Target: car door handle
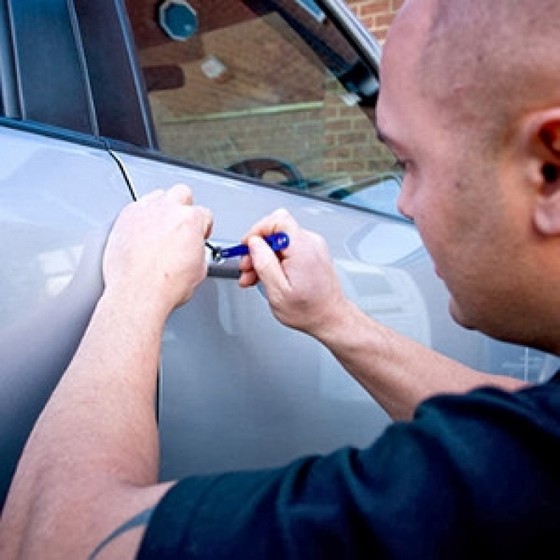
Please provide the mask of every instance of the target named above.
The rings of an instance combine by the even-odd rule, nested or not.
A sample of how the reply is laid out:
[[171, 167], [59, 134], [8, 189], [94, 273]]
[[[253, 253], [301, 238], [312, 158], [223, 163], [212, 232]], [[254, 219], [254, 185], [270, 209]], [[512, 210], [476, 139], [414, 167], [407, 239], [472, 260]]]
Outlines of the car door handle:
[[[238, 278], [240, 273], [237, 260], [232, 259], [248, 254], [248, 247], [244, 243], [226, 247], [206, 241], [208, 269], [208, 276], [227, 278]], [[289, 244], [289, 238], [287, 234], [283, 232], [279, 232], [263, 238], [273, 251], [280, 251], [287, 248]]]
[[221, 278], [238, 279], [240, 275], [239, 265], [238, 261], [232, 261], [234, 260], [218, 264], [219, 263], [210, 262], [208, 265], [208, 276], [215, 278]]

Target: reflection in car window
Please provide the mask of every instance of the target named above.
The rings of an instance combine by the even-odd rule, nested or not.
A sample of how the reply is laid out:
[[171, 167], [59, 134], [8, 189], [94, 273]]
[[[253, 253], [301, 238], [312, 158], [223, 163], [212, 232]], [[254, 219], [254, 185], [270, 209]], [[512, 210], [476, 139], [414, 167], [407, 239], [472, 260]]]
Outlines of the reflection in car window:
[[[144, 75], [160, 149], [172, 157], [257, 178], [261, 180], [360, 205], [373, 197], [349, 196], [375, 187], [379, 177], [391, 169], [393, 158], [377, 140], [373, 122], [377, 81], [332, 23], [321, 17], [312, 1], [305, 3], [294, 0], [223, 1], [211, 0], [168, 0], [156, 10], [153, 0], [128, 0], [127, 4]], [[176, 36], [182, 20], [185, 33], [183, 38]]]

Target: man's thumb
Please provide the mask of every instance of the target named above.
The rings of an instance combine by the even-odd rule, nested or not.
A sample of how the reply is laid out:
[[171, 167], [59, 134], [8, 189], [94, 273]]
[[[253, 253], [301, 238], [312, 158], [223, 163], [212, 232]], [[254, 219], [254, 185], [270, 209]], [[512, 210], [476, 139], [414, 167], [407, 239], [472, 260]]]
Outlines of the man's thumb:
[[279, 261], [273, 250], [270, 247], [261, 237], [255, 236], [251, 236], [248, 241], [248, 245], [254, 270], [269, 291], [271, 287], [276, 286], [285, 278]]

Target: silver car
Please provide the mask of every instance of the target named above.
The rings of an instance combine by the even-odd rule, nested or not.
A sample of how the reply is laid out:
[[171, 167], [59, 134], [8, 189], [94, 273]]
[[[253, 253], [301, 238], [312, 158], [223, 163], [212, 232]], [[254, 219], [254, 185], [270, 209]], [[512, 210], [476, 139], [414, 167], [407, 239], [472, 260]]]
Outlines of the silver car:
[[[183, 182], [191, 186], [197, 202], [211, 208], [216, 219], [212, 239], [218, 245], [236, 244], [253, 223], [277, 207], [286, 207], [302, 225], [326, 237], [345, 291], [367, 314], [422, 343], [479, 369], [536, 381], [546, 378], [555, 367], [553, 358], [527, 348], [502, 344], [456, 326], [447, 315], [447, 296], [414, 226], [396, 210], [400, 176], [391, 156], [377, 140], [374, 126], [380, 47], [340, 0], [279, 0], [8, 0], [0, 3], [0, 457], [0, 496], [3, 503], [16, 463], [33, 424], [73, 354], [102, 288], [100, 261], [106, 234], [124, 204], [155, 188]], [[302, 454], [328, 451], [340, 446], [368, 444], [389, 422], [385, 414], [319, 343], [280, 325], [271, 315], [262, 289], [240, 290], [237, 285], [237, 262], [209, 264], [209, 275], [190, 303], [174, 313], [167, 324], [161, 358], [157, 409], [162, 440], [161, 479], [188, 474], [277, 465]]]

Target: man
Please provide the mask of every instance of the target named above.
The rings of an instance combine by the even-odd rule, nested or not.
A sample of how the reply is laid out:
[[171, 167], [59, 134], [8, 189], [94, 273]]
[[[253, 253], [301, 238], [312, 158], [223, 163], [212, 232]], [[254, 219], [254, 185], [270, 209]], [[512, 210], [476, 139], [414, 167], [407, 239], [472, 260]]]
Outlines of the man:
[[[272, 310], [280, 321], [318, 338], [395, 418], [414, 418], [393, 425], [366, 450], [344, 449], [324, 457], [307, 457], [282, 469], [191, 478], [176, 483], [156, 484], [158, 450], [153, 408], [157, 360], [163, 325], [172, 308], [186, 301], [204, 276], [203, 242], [212, 225], [209, 211], [192, 205], [190, 192], [180, 185], [166, 192], [157, 191], [123, 210], [108, 241], [104, 262], [105, 289], [79, 350], [37, 424], [19, 464], [0, 525], [1, 558], [130, 558], [138, 551], [138, 558], [474, 558], [482, 555], [513, 558], [554, 556], [560, 522], [560, 380], [521, 389], [515, 381], [477, 373], [411, 342], [366, 318], [343, 297], [322, 239], [301, 229], [285, 211], [278, 211], [254, 226], [247, 236], [251, 254], [242, 261], [241, 286], [264, 282]], [[451, 295], [451, 312], [459, 323], [500, 337], [560, 354], [560, 82], [557, 77], [560, 6], [555, 0], [408, 0], [397, 17], [385, 47], [377, 118], [380, 133], [406, 171], [399, 208], [414, 220]], [[259, 237], [282, 229], [290, 235], [291, 244], [278, 259]], [[308, 278], [309, 260], [320, 273]], [[134, 297], [126, 292], [132, 280], [137, 287]], [[333, 304], [323, 307], [325, 290]], [[470, 390], [485, 384], [504, 386]]]

